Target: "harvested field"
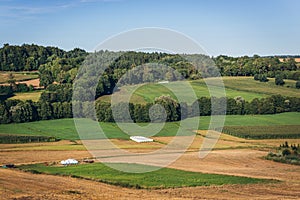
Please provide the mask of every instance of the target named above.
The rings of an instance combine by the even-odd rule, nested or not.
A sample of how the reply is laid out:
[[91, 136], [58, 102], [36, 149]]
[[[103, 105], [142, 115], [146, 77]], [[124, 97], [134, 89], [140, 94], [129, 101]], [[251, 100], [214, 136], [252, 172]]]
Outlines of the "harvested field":
[[0, 165], [9, 163], [20, 164], [38, 163], [45, 162], [56, 162], [65, 159], [69, 158], [80, 159], [86, 158], [91, 156], [85, 149], [83, 145], [77, 144], [73, 142], [67, 141], [60, 141], [58, 142], [35, 143], [19, 144], [1, 144], [0, 149]]
[[[26, 84], [28, 86], [32, 85], [35, 89], [40, 89], [45, 88], [39, 85], [40, 83], [40, 82], [39, 78], [35, 78], [37, 79], [34, 79], [26, 80], [27, 79], [18, 81], [14, 82], [17, 84], [23, 83], [21, 84]], [[3, 83], [0, 85], [10, 85], [7, 83]], [[2, 79], [5, 80], [7, 79]]]
[[193, 152], [184, 154], [180, 159], [173, 163], [170, 167], [178, 169], [183, 169], [191, 171], [196, 171], [210, 173], [227, 174], [232, 175], [253, 177], [260, 178], [276, 179], [284, 181], [294, 182], [300, 185], [300, 167], [286, 164], [278, 163], [262, 159], [267, 153], [266, 151], [262, 151], [246, 149], [236, 149], [234, 150], [224, 150], [212, 151], [208, 156], [203, 159], [198, 159], [198, 152]]
[[80, 198], [91, 199], [170, 199], [236, 199], [251, 198], [255, 197], [257, 199], [297, 199], [300, 195], [298, 190], [299, 184], [276, 183], [276, 184], [235, 185], [211, 186], [157, 190], [139, 190], [122, 188], [101, 183], [67, 177], [60, 177], [48, 175], [40, 175], [21, 172], [17, 172], [14, 170], [5, 170], [0, 169], [1, 178], [0, 179], [0, 183], [6, 183], [0, 186], [0, 199], [8, 199], [13, 198], [20, 199], [24, 198], [33, 199], [76, 199]]
[[196, 187], [158, 190], [139, 190], [124, 188], [87, 180], [73, 178], [39, 174], [32, 174], [14, 170], [0, 169], [0, 199], [31, 199], [36, 200], [41, 199], [45, 200], [62, 199], [70, 200], [73, 199], [85, 199], [98, 200], [115, 199], [243, 199], [247, 198], [254, 199], [297, 199], [300, 195], [298, 184], [278, 183], [274, 184], [233, 185]]
[[[300, 139], [265, 139], [257, 140], [251, 139], [253, 140], [241, 138], [222, 133], [214, 148], [215, 150], [232, 149], [241, 149], [250, 148], [267, 149], [279, 147], [279, 145], [285, 143], [283, 142], [287, 141], [291, 144], [295, 144], [300, 143]], [[206, 134], [208, 132], [205, 130], [198, 130], [197, 132], [198, 134], [189, 148], [189, 150], [199, 150]], [[174, 137], [154, 137], [156, 141], [165, 144], [169, 143], [173, 138]]]
[[28, 86], [31, 85], [36, 89], [39, 89], [44, 88], [39, 85], [40, 84], [40, 80], [38, 79], [31, 79], [33, 80], [21, 81], [17, 83], [24, 83], [28, 85]]
[[[171, 189], [149, 190], [140, 190], [123, 188], [87, 180], [48, 175], [27, 173], [16, 170], [4, 169], [0, 169], [0, 199], [76, 199], [80, 198], [91, 199], [200, 199], [243, 199], [247, 198], [254, 199], [299, 199], [300, 195], [300, 167], [298, 166], [284, 164], [262, 159], [267, 153], [269, 149], [276, 147], [285, 141], [284, 139], [260, 140], [248, 140], [223, 134], [217, 144], [216, 149], [203, 159], [198, 159], [198, 149], [202, 142], [206, 131], [199, 131], [200, 135], [196, 136], [195, 140], [187, 153], [181, 156], [176, 162], [172, 163], [169, 167], [183, 170], [199, 172], [244, 176], [258, 178], [277, 179], [283, 181], [278, 183], [239, 185], [207, 186]], [[0, 146], [0, 164], [12, 163], [17, 164], [22, 164], [50, 162], [56, 162], [71, 157], [79, 160], [91, 156], [79, 142], [65, 141], [42, 143], [18, 144], [4, 144]], [[154, 139], [159, 142], [139, 144], [131, 141], [115, 139], [111, 141], [118, 146], [127, 150], [135, 152], [147, 152], [159, 148], [170, 141], [173, 137], [155, 137]], [[287, 140], [293, 143], [300, 143], [299, 139]]]
[[[294, 59], [296, 63], [300, 63], [300, 58], [292, 58]], [[280, 63], [281, 62], [284, 62], [284, 58], [279, 58]], [[285, 59], [285, 60], [289, 60], [287, 59], [289, 58]]]
[[[90, 154], [86, 151], [64, 151], [66, 150], [60, 151], [47, 151], [43, 150], [43, 151], [34, 150], [32, 151], [24, 151], [20, 152], [20, 151], [5, 152], [1, 151], [0, 154], [0, 165], [9, 163], [20, 164], [40, 163], [43, 162], [58, 162], [58, 161], [70, 158], [78, 159], [79, 160], [85, 158], [90, 157]], [[9, 156], [6, 155], [8, 154]]]
[[161, 194], [156, 193], [156, 195], [149, 191], [145, 191], [141, 192], [137, 190], [122, 188], [122, 190], [118, 187], [96, 182], [92, 181], [83, 180], [67, 177], [62, 177], [46, 175], [40, 175], [21, 172], [22, 171], [0, 169], [0, 199], [9, 199], [13, 198], [18, 199], [87, 199], [126, 199], [133, 198], [137, 199], [141, 197], [145, 198], [150, 196], [158, 198]]
[[14, 77], [14, 78], [17, 82], [30, 80], [38, 78], [38, 76], [37, 72], [12, 72], [0, 71], [0, 83], [7, 83], [7, 82], [9, 79], [9, 74], [12, 73]]

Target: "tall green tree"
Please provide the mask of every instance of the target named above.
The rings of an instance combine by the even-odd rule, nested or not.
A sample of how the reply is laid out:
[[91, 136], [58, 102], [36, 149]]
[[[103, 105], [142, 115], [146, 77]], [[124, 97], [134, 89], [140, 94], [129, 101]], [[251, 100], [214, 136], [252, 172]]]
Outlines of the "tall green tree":
[[282, 75], [279, 75], [279, 74], [275, 76], [275, 83], [276, 85], [280, 85], [281, 86], [285, 84], [285, 80], [284, 82]]
[[162, 106], [165, 110], [167, 117], [166, 121], [176, 121], [180, 120], [181, 116], [180, 109], [180, 105], [177, 101], [173, 99], [169, 96], [161, 96], [157, 98], [156, 98], [154, 102], [154, 104], [158, 104]]

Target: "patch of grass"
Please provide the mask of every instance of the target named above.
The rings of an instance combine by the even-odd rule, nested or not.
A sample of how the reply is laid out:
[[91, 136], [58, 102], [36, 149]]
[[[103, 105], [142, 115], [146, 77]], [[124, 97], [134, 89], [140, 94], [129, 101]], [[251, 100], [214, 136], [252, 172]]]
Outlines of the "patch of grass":
[[[170, 82], [166, 85], [162, 85], [157, 83], [150, 83], [142, 85], [135, 91], [131, 97], [130, 102], [144, 104], [148, 102], [153, 102], [155, 98], [164, 95], [168, 95], [177, 100], [176, 95], [167, 87], [173, 88], [176, 93], [181, 95], [182, 99], [181, 101], [192, 103], [191, 100], [195, 100], [194, 94], [185, 92], [187, 91], [186, 83], [185, 85], [180, 81], [175, 82]], [[251, 100], [255, 98], [260, 98], [265, 97], [268, 95], [258, 93], [251, 91], [241, 91], [225, 87], [226, 96], [233, 98], [237, 96], [243, 96], [247, 100]], [[210, 95], [209, 91], [207, 86], [203, 80], [199, 80], [195, 81], [190, 81], [188, 82], [191, 86], [195, 94], [198, 98], [203, 97], [209, 97]], [[118, 96], [119, 100], [126, 99], [124, 94], [132, 92], [134, 88], [133, 86], [123, 86], [120, 91], [116, 93]], [[222, 96], [222, 91], [218, 91], [220, 90], [218, 86], [210, 85], [210, 89], [215, 91], [217, 97]], [[99, 98], [102, 101], [110, 102], [110, 94]]]
[[33, 100], [31, 101], [37, 102], [39, 99], [41, 95], [42, 91], [40, 90], [36, 91], [26, 92], [15, 93], [14, 96], [9, 98], [10, 99], [16, 99], [24, 101], [29, 100]]
[[[163, 168], [156, 171], [145, 173], [126, 173], [111, 168], [101, 163], [95, 163], [93, 164], [85, 164], [74, 166], [63, 167], [59, 166], [45, 166], [41, 164], [20, 166], [20, 169], [27, 171], [34, 170], [43, 173], [58, 175], [62, 175], [73, 176], [73, 177], [90, 179], [123, 187], [142, 188], [149, 188], [153, 189], [158, 188], [191, 187], [196, 186], [220, 185], [227, 184], [251, 184], [271, 181], [269, 180], [245, 177], [231, 176], [227, 175], [209, 174], [185, 171], [167, 168]], [[126, 167], [144, 168], [144, 165], [134, 164], [126, 164], [116, 163], [113, 165], [126, 165]]]
[[61, 119], [57, 120], [50, 120], [31, 122], [27, 123], [9, 124], [4, 124], [0, 125], [0, 134], [15, 134], [30, 135], [34, 135], [53, 136], [62, 139], [75, 140], [79, 139], [78, 135], [76, 131], [73, 119]]
[[[4, 124], [0, 125], [0, 134], [13, 134], [30, 135], [34, 135], [53, 136], [57, 138], [69, 140], [76, 140], [80, 139], [75, 126], [73, 119], [60, 119], [56, 120], [48, 120], [25, 123], [9, 124]], [[120, 130], [116, 123], [100, 123], [101, 127], [107, 135], [108, 138], [129, 139], [129, 136]], [[87, 135], [90, 127], [86, 127]]]
[[290, 141], [290, 145], [288, 141], [286, 141], [278, 146], [280, 147], [278, 148], [277, 153], [269, 152], [265, 159], [283, 163], [296, 165], [300, 165], [300, 148], [299, 143], [297, 144]]
[[[283, 125], [300, 125], [300, 120], [296, 119], [300, 119], [300, 113], [298, 112], [287, 112], [289, 113], [285, 113], [266, 115], [227, 115], [226, 118], [225, 122], [225, 126], [264, 126]], [[210, 117], [200, 117], [200, 119], [203, 118], [203, 123], [204, 121], [209, 124]], [[201, 127], [205, 127], [205, 123], [204, 124], [198, 129], [202, 129]]]
[[[253, 77], [222, 77], [225, 87], [226, 96], [232, 98], [238, 96], [242, 96], [245, 100], [250, 101], [255, 98], [263, 98], [272, 95], [280, 94], [284, 96], [300, 97], [300, 94], [298, 90], [294, 88], [295, 81], [290, 80], [286, 80], [286, 86], [279, 86], [275, 85], [274, 79], [270, 79], [270, 81], [266, 83], [262, 83], [254, 80]], [[143, 104], [149, 102], [153, 102], [155, 98], [164, 95], [169, 95], [176, 100], [176, 97], [172, 91], [168, 89], [168, 87], [173, 88], [178, 94], [182, 94], [183, 101], [188, 102], [194, 99], [192, 94], [186, 92], [187, 88], [185, 84], [181, 81], [175, 82], [170, 82], [164, 85], [156, 83], [152, 83], [140, 85], [136, 90], [131, 97], [130, 102]], [[204, 80], [196, 80], [194, 81], [190, 81], [188, 82], [192, 87], [195, 93], [198, 98], [205, 96], [206, 97], [210, 96], [207, 85]], [[123, 86], [120, 91], [116, 93], [118, 96], [119, 100], [126, 99], [124, 94], [133, 92], [133, 91], [136, 86]], [[211, 82], [210, 89], [216, 92], [216, 97], [221, 96], [222, 92], [216, 84], [215, 86], [213, 81], [209, 81]], [[111, 102], [110, 94], [99, 98], [102, 101]], [[215, 78], [209, 78], [213, 80]]]
[[[80, 139], [75, 127], [74, 120], [72, 119], [61, 119], [57, 120], [50, 120], [31, 122], [27, 123], [9, 124], [4, 124], [0, 125], [0, 134], [10, 134], [33, 135], [51, 136], [62, 139], [71, 140], [76, 140]], [[300, 112], [290, 112], [288, 113], [284, 113], [272, 115], [247, 115], [243, 116], [237, 115], [232, 115], [226, 116], [225, 126], [263, 126], [286, 125], [300, 125], [300, 120], [294, 120], [300, 118]], [[100, 125], [103, 130], [108, 138], [129, 139], [129, 135], [125, 133], [114, 123], [107, 123], [101, 122]], [[173, 136], [177, 134], [177, 131], [180, 126], [180, 122], [168, 122], [170, 123], [165, 123], [164, 128], [157, 134], [154, 136]], [[202, 130], [207, 130], [210, 122], [210, 117], [204, 116], [200, 118], [200, 124], [198, 128]], [[193, 134], [192, 130], [184, 130], [186, 135]], [[193, 119], [186, 119], [185, 122], [188, 127], [189, 124]], [[90, 127], [86, 126], [87, 135]], [[220, 117], [216, 116], [217, 120]], [[141, 126], [146, 125], [142, 123]]]
[[[270, 77], [268, 82], [264, 83], [257, 81], [254, 80], [253, 77], [223, 77], [223, 80], [226, 87], [234, 90], [247, 92], [251, 92], [256, 91], [254, 92], [258, 94], [273, 95], [280, 94], [284, 96], [300, 97], [300, 95], [299, 90], [298, 90], [294, 88], [288, 88], [284, 86], [277, 86], [275, 83], [275, 79]], [[287, 84], [288, 85], [294, 82], [295, 81], [290, 80], [286, 80]]]
[[275, 126], [226, 126], [223, 128], [223, 132], [234, 136], [239, 137], [250, 139], [273, 139], [300, 138], [300, 125], [279, 125]]
[[265, 159], [270, 160], [277, 162], [288, 164], [296, 165], [300, 165], [300, 156], [298, 155], [291, 155], [285, 156], [272, 153], [269, 153], [265, 158]]

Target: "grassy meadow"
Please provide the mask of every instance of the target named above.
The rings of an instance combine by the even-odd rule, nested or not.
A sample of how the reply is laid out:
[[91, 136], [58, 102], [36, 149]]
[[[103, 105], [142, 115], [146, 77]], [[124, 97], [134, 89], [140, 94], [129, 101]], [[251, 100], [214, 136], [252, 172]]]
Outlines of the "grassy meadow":
[[[250, 101], [255, 98], [263, 98], [272, 95], [280, 94], [284, 96], [300, 97], [299, 89], [298, 91], [295, 87], [296, 81], [290, 80], [285, 80], [286, 84], [283, 86], [279, 86], [275, 85], [275, 79], [270, 77], [269, 82], [264, 83], [254, 80], [253, 77], [222, 77], [224, 83], [226, 95], [228, 97], [233, 98], [237, 96], [242, 96], [245, 100]], [[130, 101], [133, 103], [142, 103], [153, 102], [155, 98], [164, 95], [168, 95], [177, 100], [176, 95], [167, 87], [173, 88], [181, 95], [186, 102], [190, 101], [195, 99], [193, 95], [187, 92], [187, 86], [180, 81], [175, 82], [170, 82], [166, 84], [150, 83], [141, 85], [134, 91], [135, 87], [131, 86], [124, 86], [117, 92], [118, 98], [125, 101], [125, 96], [124, 94], [128, 93], [133, 92]], [[189, 83], [192, 87], [197, 97], [210, 96], [207, 85], [204, 80], [197, 80], [193, 81], [189, 81]], [[216, 85], [214, 85], [212, 80], [212, 85], [210, 86], [210, 90], [216, 91], [216, 96], [221, 96], [220, 88]], [[99, 98], [100, 100], [109, 102], [112, 97], [110, 95], [106, 95]], [[209, 78], [213, 80], [215, 78]]]
[[[19, 166], [22, 170], [29, 171], [36, 173], [45, 173], [49, 174], [70, 176], [89, 179], [111, 184], [125, 187], [144, 188], [150, 189], [163, 188], [188, 187], [195, 186], [221, 185], [226, 184], [253, 184], [257, 183], [270, 182], [269, 180], [253, 178], [234, 176], [213, 174], [209, 174], [179, 170], [167, 168], [163, 168], [149, 173], [126, 173], [111, 168], [101, 163], [96, 163], [92, 164], [85, 164], [74, 166], [70, 166], [66, 167], [62, 166], [47, 166], [39, 164]], [[115, 163], [114, 165], [124, 165], [137, 168], [144, 168], [144, 165]]]
[[41, 95], [42, 91], [40, 90], [34, 90], [36, 91], [27, 92], [23, 92], [15, 93], [13, 97], [9, 98], [10, 99], [16, 99], [24, 101], [29, 100], [33, 100], [31, 101], [37, 102], [39, 99]]
[[[0, 125], [0, 134], [14, 134], [29, 135], [48, 136], [52, 136], [57, 138], [71, 140], [75, 140], [79, 139], [79, 137], [75, 127], [73, 119], [60, 119], [58, 120], [49, 120], [15, 124], [4, 124]], [[296, 112], [290, 112], [288, 113], [284, 113], [272, 115], [246, 115], [242, 116], [238, 115], [230, 115], [226, 116], [225, 126], [251, 126], [255, 129], [255, 126], [262, 126], [271, 127], [277, 125], [300, 125], [300, 117], [300, 113]], [[108, 138], [129, 139], [129, 135], [125, 134], [115, 123], [108, 123], [100, 122], [101, 127], [104, 131]], [[154, 136], [174, 136], [177, 132], [180, 122], [171, 122], [165, 124], [162, 130]], [[210, 122], [210, 116], [204, 116], [200, 118], [200, 123], [198, 129], [202, 130], [206, 130]], [[281, 129], [283, 134], [285, 133], [285, 129]], [[190, 130], [185, 130], [191, 134], [193, 134]], [[142, 123], [141, 126], [147, 125]], [[265, 134], [263, 131], [261, 134]], [[188, 120], [193, 120], [191, 119], [185, 119]], [[299, 130], [297, 128], [296, 132]], [[263, 129], [265, 130], [269, 128]]]

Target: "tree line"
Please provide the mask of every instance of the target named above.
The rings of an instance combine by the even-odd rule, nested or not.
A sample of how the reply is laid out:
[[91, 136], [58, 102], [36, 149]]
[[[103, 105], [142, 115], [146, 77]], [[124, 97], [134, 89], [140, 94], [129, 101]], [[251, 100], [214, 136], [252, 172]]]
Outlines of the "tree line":
[[[255, 98], [251, 101], [245, 101], [242, 97], [230, 98], [202, 97], [195, 101], [193, 104], [189, 105], [183, 102], [180, 103], [168, 96], [163, 96], [156, 98], [154, 102], [145, 104], [120, 103], [113, 105], [107, 102], [98, 101], [94, 102], [54, 102], [38, 101], [38, 102], [14, 100], [6, 100], [0, 102], [0, 123], [18, 123], [52, 119], [69, 118], [73, 117], [72, 108], [72, 103], [80, 112], [76, 117], [90, 117], [93, 119], [104, 122], [128, 122], [127, 109], [129, 109], [130, 117], [134, 122], [145, 122], [178, 121], [190, 117], [216, 115], [221, 114], [225, 114], [223, 108], [216, 107], [213, 113], [211, 109], [212, 102], [216, 105], [221, 105], [225, 102], [227, 106], [226, 113], [228, 115], [263, 114], [273, 114], [285, 112], [300, 112], [300, 98], [292, 97], [286, 97], [279, 95], [274, 95], [272, 96], [260, 99]], [[93, 117], [93, 110], [90, 109], [95, 108], [96, 118]], [[115, 117], [113, 114], [113, 109], [115, 112]]]
[[237, 57], [232, 57], [222, 55], [213, 59], [220, 70], [221, 74], [227, 76], [253, 76], [257, 74], [265, 74], [269, 77], [275, 77], [275, 75], [279, 73], [286, 72], [285, 75], [290, 77], [295, 76], [295, 78], [299, 78], [299, 70], [296, 74], [290, 73], [300, 69], [296, 62], [294, 58], [288, 58], [281, 62], [278, 57], [274, 56], [266, 57], [262, 57], [255, 55], [252, 57], [247, 56]]
[[77, 48], [73, 50], [69, 51], [65, 51], [56, 47], [46, 47], [33, 44], [29, 45], [30, 44], [24, 44], [20, 46], [14, 45], [5, 44], [0, 50], [0, 71], [27, 71], [38, 70], [40, 66], [47, 63], [56, 58], [67, 59], [79, 58], [79, 57], [87, 55], [87, 52], [81, 49]]

